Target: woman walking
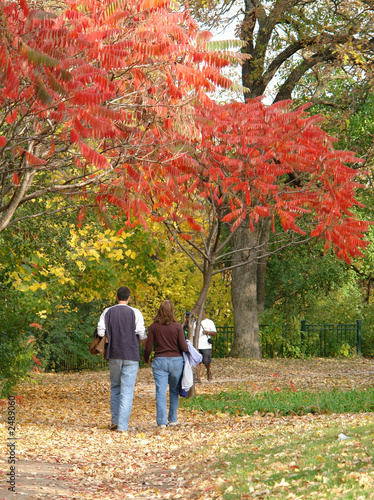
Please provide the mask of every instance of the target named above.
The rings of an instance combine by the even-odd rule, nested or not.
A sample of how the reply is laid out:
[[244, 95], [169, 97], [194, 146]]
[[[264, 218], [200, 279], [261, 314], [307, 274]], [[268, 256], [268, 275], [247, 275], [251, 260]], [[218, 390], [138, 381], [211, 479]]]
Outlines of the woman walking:
[[[177, 411], [179, 403], [179, 384], [183, 370], [183, 351], [188, 352], [188, 346], [184, 334], [182, 325], [176, 322], [174, 315], [174, 306], [172, 302], [168, 300], [164, 300], [161, 304], [157, 314], [148, 330], [148, 336], [144, 352], [144, 362], [148, 364], [151, 353], [154, 347], [155, 355], [152, 364], [152, 369], [156, 387], [156, 401], [157, 423], [160, 428], [164, 428], [168, 425], [177, 425]], [[166, 396], [168, 384], [169, 386], [169, 411], [167, 414], [167, 405]]]

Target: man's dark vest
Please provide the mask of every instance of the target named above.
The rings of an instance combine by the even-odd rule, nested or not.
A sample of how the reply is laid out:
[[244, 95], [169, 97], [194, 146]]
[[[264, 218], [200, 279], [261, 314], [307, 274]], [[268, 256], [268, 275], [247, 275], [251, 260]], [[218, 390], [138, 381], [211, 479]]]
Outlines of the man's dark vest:
[[107, 349], [107, 353], [106, 358], [138, 361], [140, 360], [139, 349], [139, 338], [135, 333], [135, 314], [132, 308], [123, 304], [119, 304], [109, 308], [105, 314], [105, 327], [109, 343]]

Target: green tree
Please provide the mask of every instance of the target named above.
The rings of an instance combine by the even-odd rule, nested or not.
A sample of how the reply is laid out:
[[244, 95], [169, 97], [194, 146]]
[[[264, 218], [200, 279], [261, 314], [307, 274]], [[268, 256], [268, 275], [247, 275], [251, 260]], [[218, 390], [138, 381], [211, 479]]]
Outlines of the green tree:
[[[146, 231], [140, 226], [121, 233], [112, 229], [105, 230], [94, 214], [87, 217], [84, 227], [78, 228], [75, 214], [53, 219], [49, 216], [25, 219], [21, 228], [14, 225], [0, 234], [0, 272], [1, 282], [0, 305], [2, 312], [2, 331], [0, 355], [1, 378], [4, 382], [4, 390], [8, 390], [29, 371], [39, 357], [44, 367], [57, 368], [61, 361], [79, 355], [79, 359], [89, 361], [88, 346], [102, 309], [114, 302], [116, 289], [125, 283], [135, 291], [152, 276], [156, 276], [158, 271], [157, 261], [164, 256], [164, 245], [154, 232]], [[140, 300], [144, 297], [139, 293], [133, 295]], [[38, 227], [42, 223], [43, 231]], [[62, 348], [59, 354], [58, 345]]]
[[[374, 151], [373, 147], [374, 121], [374, 95], [367, 85], [367, 81], [354, 87], [352, 81], [344, 81], [332, 82], [335, 98], [335, 105], [331, 106], [321, 102], [317, 108], [328, 118], [324, 123], [324, 128], [330, 132], [336, 133], [339, 138], [337, 146], [341, 148], [348, 147], [357, 152], [365, 161], [361, 178], [363, 181], [364, 187], [358, 191], [358, 198], [364, 206], [358, 209], [365, 220], [372, 221], [374, 213]], [[354, 271], [355, 278], [361, 288], [363, 304], [370, 305], [374, 280], [374, 258], [371, 244], [365, 249], [363, 258], [354, 259], [349, 269]], [[350, 108], [347, 99], [347, 93], [355, 92], [355, 106]], [[371, 225], [367, 236], [370, 242], [374, 241], [374, 232]]]

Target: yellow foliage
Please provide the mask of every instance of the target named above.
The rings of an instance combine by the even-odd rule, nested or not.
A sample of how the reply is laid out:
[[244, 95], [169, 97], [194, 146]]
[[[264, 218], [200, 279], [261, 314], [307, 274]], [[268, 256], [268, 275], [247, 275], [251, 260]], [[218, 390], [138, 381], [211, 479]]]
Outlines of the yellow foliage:
[[88, 250], [87, 255], [93, 257], [95, 258], [93, 259], [99, 260], [100, 256], [100, 254], [94, 249], [92, 248]]
[[79, 271], [83, 272], [86, 268], [85, 264], [80, 260], [77, 260], [76, 263], [77, 266]]
[[42, 310], [36, 313], [41, 319], [46, 319], [47, 317], [47, 312], [46, 310]]
[[[33, 299], [40, 304], [52, 293], [54, 297], [68, 297], [85, 302], [101, 299], [114, 302], [116, 289], [125, 284], [129, 286], [132, 292], [132, 304], [143, 312], [147, 326], [152, 321], [162, 300], [169, 299], [174, 302], [176, 319], [182, 322], [186, 311], [192, 309], [199, 295], [203, 282], [201, 273], [187, 256], [178, 249], [174, 249], [168, 239], [164, 227], [150, 221], [148, 235], [143, 235], [135, 230], [119, 234], [113, 230], [87, 225], [81, 229], [66, 225], [64, 230], [68, 231], [66, 239], [66, 247], [55, 253], [41, 250], [33, 253], [32, 257], [15, 267], [11, 277], [14, 287], [17, 291], [33, 293]], [[230, 323], [226, 318], [231, 315], [230, 292], [228, 283], [223, 280], [220, 274], [214, 277], [208, 297], [207, 312], [217, 324]], [[162, 245], [158, 246], [158, 242], [166, 242], [169, 246], [166, 254]], [[157, 273], [152, 271], [157, 268]]]

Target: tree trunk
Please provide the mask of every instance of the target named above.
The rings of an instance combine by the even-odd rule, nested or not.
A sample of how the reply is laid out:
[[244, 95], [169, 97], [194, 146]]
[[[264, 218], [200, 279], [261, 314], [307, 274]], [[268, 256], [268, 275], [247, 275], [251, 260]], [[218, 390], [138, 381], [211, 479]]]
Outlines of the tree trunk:
[[20, 187], [16, 191], [13, 197], [8, 206], [5, 210], [0, 216], [0, 232], [4, 230], [9, 224], [23, 197], [27, 192], [32, 184], [33, 179], [36, 172], [36, 170], [26, 170]]
[[[196, 303], [190, 313], [188, 324], [188, 337], [189, 339], [196, 349], [198, 349], [200, 327], [203, 316], [206, 300], [212, 278], [215, 259], [215, 254], [211, 254], [211, 261], [205, 260], [204, 263], [203, 282], [203, 286]], [[190, 389], [187, 397], [192, 399], [196, 394], [196, 388], [195, 384], [196, 374], [196, 367], [193, 367], [194, 385]], [[195, 329], [195, 335], [193, 334]]]
[[234, 315], [234, 324], [235, 334], [230, 356], [234, 357], [255, 358], [261, 358], [261, 352], [259, 334], [258, 309], [257, 296], [258, 263], [259, 251], [257, 248], [261, 235], [261, 227], [255, 226], [254, 232], [243, 224], [237, 231], [232, 240], [232, 250], [234, 251], [246, 248], [255, 248], [251, 251], [239, 251], [233, 254], [232, 264], [240, 263], [250, 257], [251, 262], [233, 269], [232, 274], [231, 292]]

